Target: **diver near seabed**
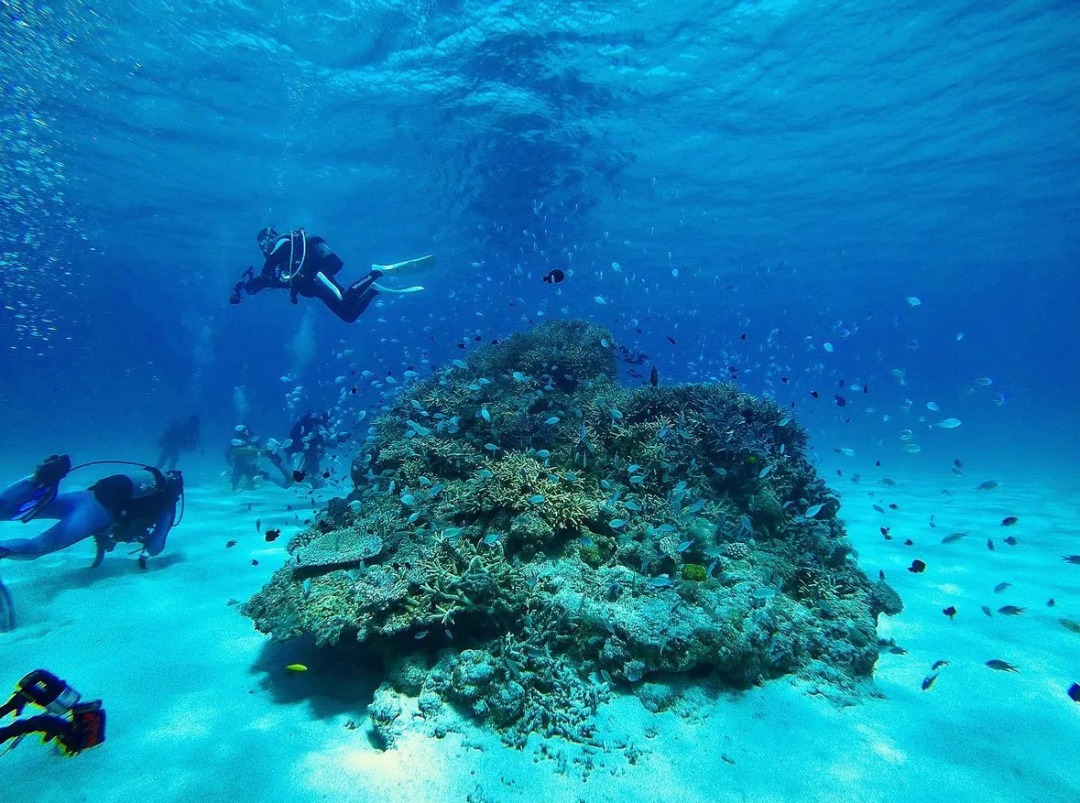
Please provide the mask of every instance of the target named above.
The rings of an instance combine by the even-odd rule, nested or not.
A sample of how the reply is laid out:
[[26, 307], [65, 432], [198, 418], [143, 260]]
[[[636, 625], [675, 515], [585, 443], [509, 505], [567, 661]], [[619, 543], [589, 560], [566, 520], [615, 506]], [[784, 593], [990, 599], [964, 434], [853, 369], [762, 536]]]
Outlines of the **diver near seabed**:
[[302, 228], [281, 235], [272, 227], [266, 227], [257, 234], [257, 241], [266, 261], [258, 276], [250, 266], [232, 288], [229, 298], [230, 304], [239, 304], [242, 299], [241, 291], [253, 295], [266, 289], [288, 289], [293, 304], [298, 304], [298, 296], [320, 299], [341, 320], [352, 324], [379, 293], [406, 294], [422, 291], [424, 286], [392, 288], [377, 282], [386, 274], [402, 274], [429, 269], [435, 267], [435, 256], [429, 255], [402, 262], [383, 265], [373, 264], [369, 273], [346, 288], [337, 282], [335, 277], [345, 263], [331, 250], [322, 237], [308, 236]]
[[328, 412], [314, 412], [309, 410], [299, 420], [294, 423], [283, 449], [292, 470], [291, 481], [296, 482], [306, 481], [314, 488], [322, 487], [326, 478], [320, 462], [330, 447], [346, 442], [350, 437], [349, 433], [339, 432], [332, 427]]
[[[183, 498], [183, 478], [179, 471], [162, 472], [154, 467], [123, 461], [97, 461], [73, 467], [67, 454], [47, 457], [32, 474], [13, 483], [0, 491], [0, 520], [27, 522], [37, 518], [54, 519], [58, 522], [35, 537], [0, 540], [0, 559], [31, 560], [66, 548], [86, 538], [94, 537], [98, 551], [91, 567], [99, 567], [105, 555], [121, 543], [136, 543], [141, 568], [146, 568], [148, 558], [161, 554], [170, 530], [179, 522], [177, 507]], [[84, 490], [59, 493], [59, 484], [72, 470], [102, 464], [120, 463], [135, 466], [139, 470], [105, 476]], [[10, 594], [0, 584], [0, 630], [15, 627]]]
[[[119, 543], [138, 543], [141, 547], [140, 564], [145, 568], [146, 558], [160, 555], [170, 531], [179, 521], [176, 516], [177, 506], [183, 496], [183, 478], [179, 471], [162, 472], [154, 467], [125, 461], [96, 461], [73, 467], [68, 455], [52, 455], [44, 460], [31, 475], [19, 480], [0, 491], [0, 520], [27, 522], [36, 518], [56, 519], [57, 523], [34, 538], [0, 540], [0, 558], [31, 560], [68, 547], [91, 536], [97, 541], [98, 553], [94, 567]], [[71, 471], [94, 465], [116, 463], [136, 466], [140, 471], [105, 476], [84, 490], [58, 493], [58, 485]]]
[[161, 448], [161, 453], [155, 465], [159, 469], [177, 469], [181, 453], [187, 451], [191, 451], [199, 447], [200, 441], [200, 420], [198, 415], [192, 415], [184, 420], [177, 420], [170, 423], [160, 438], [158, 444]]
[[[282, 457], [279, 453], [280, 445], [272, 439], [265, 440], [261, 437], [254, 434], [246, 424], [239, 424], [234, 429], [234, 436], [225, 450], [225, 459], [231, 469], [230, 483], [233, 491], [252, 490], [256, 488], [258, 480], [267, 479], [282, 488], [287, 488], [292, 484], [293, 480], [286, 468]], [[262, 458], [268, 459], [280, 474], [280, 479], [276, 479], [273, 474], [267, 471], [260, 462]]]
[[[106, 715], [101, 700], [83, 701], [80, 694], [62, 679], [45, 669], [36, 669], [27, 674], [18, 681], [15, 691], [5, 703], [0, 704], [0, 746], [12, 739], [11, 744], [0, 750], [0, 756], [14, 747], [27, 735], [39, 734], [45, 744], [53, 740], [66, 756], [74, 756], [86, 749], [101, 745], [105, 740]], [[45, 712], [22, 718], [24, 710], [31, 705], [41, 708]], [[3, 721], [9, 714], [17, 718], [12, 722], [4, 725]]]

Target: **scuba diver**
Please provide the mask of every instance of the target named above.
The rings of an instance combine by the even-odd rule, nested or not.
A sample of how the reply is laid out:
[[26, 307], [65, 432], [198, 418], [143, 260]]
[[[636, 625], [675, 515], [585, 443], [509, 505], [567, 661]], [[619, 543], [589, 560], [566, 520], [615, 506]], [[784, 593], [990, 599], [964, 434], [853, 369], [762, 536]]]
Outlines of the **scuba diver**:
[[266, 289], [288, 289], [293, 304], [298, 304], [297, 295], [320, 299], [334, 314], [347, 323], [353, 323], [379, 293], [407, 294], [422, 291], [424, 287], [391, 288], [377, 282], [386, 274], [425, 270], [435, 266], [435, 257], [431, 255], [388, 265], [373, 264], [369, 273], [346, 288], [334, 279], [345, 263], [331, 250], [321, 236], [307, 236], [303, 228], [280, 235], [272, 226], [258, 231], [257, 240], [266, 261], [259, 275], [255, 275], [253, 267], [249, 267], [232, 289], [229, 298], [230, 304], [240, 304], [242, 290], [251, 296]]
[[84, 490], [58, 493], [59, 483], [73, 470], [96, 464], [126, 461], [99, 461], [74, 467], [66, 454], [47, 457], [31, 475], [19, 480], [0, 491], [0, 520], [27, 522], [36, 518], [54, 519], [58, 522], [35, 537], [0, 541], [0, 559], [31, 560], [66, 548], [89, 537], [95, 538], [98, 553], [92, 567], [99, 566], [106, 552], [112, 551], [118, 543], [134, 543], [140, 546], [139, 565], [146, 569], [147, 558], [159, 555], [163, 551], [170, 529], [178, 524], [177, 507], [183, 496], [183, 478], [179, 471], [162, 472], [154, 467], [133, 463], [139, 470], [105, 476]]
[[[232, 491], [252, 490], [257, 487], [257, 480], [268, 479], [281, 487], [285, 488], [292, 484], [292, 477], [287, 473], [282, 457], [277, 453], [277, 443], [265, 443], [261, 437], [255, 435], [245, 423], [235, 426], [234, 436], [225, 450], [225, 458], [231, 469], [231, 480]], [[281, 474], [282, 480], [276, 479], [262, 467], [260, 461], [262, 457], [268, 458]]]
[[161, 451], [160, 455], [155, 465], [160, 469], [175, 469], [178, 464], [181, 452], [194, 450], [200, 443], [200, 420], [198, 415], [192, 415], [185, 420], [176, 420], [170, 423], [158, 441]]
[[295, 482], [307, 481], [316, 489], [324, 484], [323, 472], [320, 465], [322, 457], [328, 448], [346, 441], [349, 437], [348, 433], [338, 433], [331, 427], [329, 412], [316, 413], [309, 410], [292, 426], [284, 451], [293, 467], [291, 479]]
[[[0, 745], [9, 740], [13, 740], [11, 745], [0, 751], [1, 756], [29, 734], [39, 734], [45, 744], [54, 740], [66, 756], [74, 756], [86, 749], [101, 745], [105, 740], [106, 715], [101, 700], [83, 701], [79, 693], [58, 676], [44, 669], [35, 669], [18, 680], [15, 691], [8, 700], [0, 705], [0, 720], [12, 714], [16, 719], [8, 724], [0, 724]], [[20, 718], [28, 705], [39, 707], [44, 713]]]

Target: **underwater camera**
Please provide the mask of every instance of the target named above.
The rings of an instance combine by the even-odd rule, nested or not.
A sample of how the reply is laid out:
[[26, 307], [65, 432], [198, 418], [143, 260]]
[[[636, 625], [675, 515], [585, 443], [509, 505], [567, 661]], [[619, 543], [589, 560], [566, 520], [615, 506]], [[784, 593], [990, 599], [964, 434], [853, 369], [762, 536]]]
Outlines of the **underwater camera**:
[[6, 749], [11, 749], [28, 734], [39, 733], [44, 743], [54, 739], [66, 755], [72, 756], [103, 743], [105, 739], [105, 711], [100, 700], [82, 702], [79, 693], [59, 677], [43, 669], [35, 669], [17, 682], [15, 692], [7, 702], [0, 706], [0, 719], [10, 714], [20, 717], [27, 705], [34, 705], [44, 709], [45, 713], [21, 719], [0, 727], [0, 745], [11, 738], [15, 741]]

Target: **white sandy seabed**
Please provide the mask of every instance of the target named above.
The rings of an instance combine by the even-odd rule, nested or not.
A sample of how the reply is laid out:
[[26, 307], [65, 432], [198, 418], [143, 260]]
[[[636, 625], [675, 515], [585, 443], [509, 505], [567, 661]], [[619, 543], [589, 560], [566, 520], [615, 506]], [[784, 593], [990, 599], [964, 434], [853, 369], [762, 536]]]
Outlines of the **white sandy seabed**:
[[[102, 698], [108, 715], [108, 742], [69, 760], [31, 737], [0, 758], [0, 800], [37, 801], [347, 800], [366, 801], [755, 801], [1080, 801], [1080, 705], [1066, 695], [1070, 684], [1080, 681], [1080, 635], [1061, 626], [1060, 619], [1080, 620], [1080, 567], [1062, 561], [1061, 555], [1080, 553], [1080, 483], [1057, 478], [1044, 483], [1018, 477], [989, 492], [962, 478], [950, 497], [937, 481], [893, 476], [898, 485], [845, 484], [842, 515], [870, 578], [882, 570], [905, 599], [905, 612], [880, 621], [879, 634], [907, 650], [906, 654], [883, 652], [875, 674], [875, 695], [841, 707], [802, 682], [782, 678], [744, 692], [689, 692], [668, 712], [650, 714], [633, 695], [619, 695], [597, 714], [604, 751], [534, 737], [525, 750], [513, 750], [468, 721], [440, 740], [408, 727], [395, 750], [381, 752], [368, 739], [364, 709], [379, 678], [373, 672], [320, 664], [320, 651], [293, 644], [271, 645], [237, 609], [285, 560], [284, 544], [297, 529], [295, 495], [273, 488], [233, 496], [215, 482], [189, 488], [186, 518], [145, 573], [120, 549], [97, 570], [88, 569], [93, 549], [87, 543], [34, 562], [0, 563], [1, 574], [16, 600], [18, 628], [0, 636], [0, 689], [36, 666], [56, 672], [88, 698]], [[255, 519], [285, 532], [274, 544], [255, 532]], [[927, 692], [919, 687], [939, 658], [949, 661]], [[1009, 662], [1018, 673], [994, 671], [984, 664], [993, 658]], [[0, 525], [0, 539], [30, 532], [12, 523]], [[297, 659], [310, 667], [305, 674], [288, 673], [283, 668]], [[922, 575], [905, 571], [915, 557], [928, 564]], [[1005, 604], [1026, 609], [1015, 617], [996, 613]], [[954, 530], [970, 534], [949, 545], [940, 540]], [[1012, 514], [1020, 521], [1006, 530], [999, 521]], [[959, 610], [952, 621], [941, 612], [950, 604]]]

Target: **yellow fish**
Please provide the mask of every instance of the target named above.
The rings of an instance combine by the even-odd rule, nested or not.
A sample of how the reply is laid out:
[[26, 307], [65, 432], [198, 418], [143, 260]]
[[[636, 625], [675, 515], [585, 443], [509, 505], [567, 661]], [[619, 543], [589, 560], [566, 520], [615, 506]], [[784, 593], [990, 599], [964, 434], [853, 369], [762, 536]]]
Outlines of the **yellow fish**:
[[298, 663], [290, 664], [285, 667], [288, 672], [299, 673], [308, 671], [308, 666]]

